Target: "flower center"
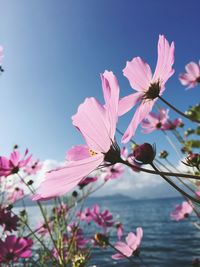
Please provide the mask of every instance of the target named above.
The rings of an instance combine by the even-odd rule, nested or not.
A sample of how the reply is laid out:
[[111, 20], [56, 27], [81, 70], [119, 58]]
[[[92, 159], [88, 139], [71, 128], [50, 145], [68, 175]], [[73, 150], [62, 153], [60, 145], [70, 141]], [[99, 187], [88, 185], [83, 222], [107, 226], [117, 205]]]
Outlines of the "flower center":
[[11, 171], [13, 175], [14, 174], [15, 174], [19, 172], [19, 168], [20, 167], [16, 166], [14, 167], [13, 167]]
[[5, 257], [6, 261], [10, 261], [14, 259], [15, 255], [13, 252], [8, 252]]
[[200, 75], [196, 80], [196, 82], [200, 83]]
[[108, 152], [103, 155], [105, 155], [104, 157], [104, 161], [112, 164], [113, 166], [116, 163], [121, 162], [121, 156], [120, 149], [116, 142], [113, 142]]
[[152, 83], [148, 89], [149, 90], [145, 93], [144, 98], [144, 99], [148, 99], [152, 100], [158, 97], [160, 92], [160, 82], [158, 81], [159, 82]]
[[160, 121], [159, 123], [156, 124], [156, 128], [160, 129], [162, 125]]

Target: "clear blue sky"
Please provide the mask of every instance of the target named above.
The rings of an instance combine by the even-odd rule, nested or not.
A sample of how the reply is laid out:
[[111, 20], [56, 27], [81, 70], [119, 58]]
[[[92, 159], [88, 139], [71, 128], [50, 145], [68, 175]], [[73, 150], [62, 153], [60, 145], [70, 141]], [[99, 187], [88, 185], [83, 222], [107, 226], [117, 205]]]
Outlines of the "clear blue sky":
[[[44, 159], [49, 158], [63, 160], [66, 150], [73, 145], [83, 143], [81, 136], [71, 124], [71, 117], [76, 111], [79, 104], [88, 96], [94, 96], [102, 100], [101, 83], [98, 75], [106, 69], [111, 70], [117, 75], [121, 88], [121, 97], [132, 92], [128, 82], [122, 74], [122, 70], [125, 66], [126, 62], [136, 56], [142, 56], [154, 69], [157, 57], [157, 42], [159, 34], [164, 34], [170, 42], [174, 40], [176, 49], [175, 56], [175, 68], [176, 72], [167, 84], [167, 88], [164, 94], [165, 98], [173, 103], [183, 110], [190, 104], [195, 104], [199, 99], [200, 87], [186, 92], [184, 88], [178, 81], [178, 74], [183, 71], [185, 64], [192, 60], [198, 60], [200, 51], [199, 20], [200, 0], [185, 1], [161, 0], [83, 0], [26, 0], [14, 1], [0, 0], [0, 43], [5, 47], [5, 56], [3, 65], [5, 72], [0, 78], [0, 118], [1, 122], [0, 141], [0, 154], [7, 154], [15, 142], [23, 148], [28, 147], [36, 158]], [[156, 144], [159, 150], [164, 143], [162, 134], [141, 135], [138, 129], [136, 137], [137, 142], [155, 142], [159, 137], [160, 145]], [[125, 131], [133, 112], [120, 121], [120, 128]], [[175, 118], [175, 114], [171, 112], [172, 117]]]

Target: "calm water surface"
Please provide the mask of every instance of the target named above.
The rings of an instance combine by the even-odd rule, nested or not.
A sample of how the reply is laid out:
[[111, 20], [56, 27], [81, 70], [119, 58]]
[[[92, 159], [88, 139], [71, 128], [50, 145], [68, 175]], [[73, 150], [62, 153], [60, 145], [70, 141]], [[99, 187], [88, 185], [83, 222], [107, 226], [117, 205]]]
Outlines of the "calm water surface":
[[[109, 199], [101, 198], [97, 200], [92, 198], [87, 200], [86, 206], [91, 206], [95, 203], [98, 203], [102, 209], [108, 208], [113, 214], [116, 217], [124, 224], [125, 235], [130, 231], [135, 231], [136, 227], [141, 226], [144, 232], [144, 236], [142, 241], [141, 252], [140, 256], [143, 260], [143, 264], [139, 259], [133, 259], [135, 263], [131, 263], [126, 260], [113, 261], [110, 256], [114, 254], [112, 249], [95, 249], [89, 265], [95, 265], [98, 267], [109, 267], [113, 266], [128, 267], [179, 267], [187, 267], [192, 266], [191, 261], [196, 257], [200, 256], [200, 232], [194, 226], [192, 222], [196, 221], [196, 217], [192, 216], [188, 219], [177, 223], [177, 222], [170, 220], [170, 213], [176, 204], [181, 203], [182, 199], [177, 198], [169, 199], [145, 200], [133, 200], [131, 199], [118, 197], [118, 198]], [[31, 224], [35, 226], [39, 219], [39, 213], [36, 207], [31, 207]], [[116, 242], [116, 231], [111, 234], [111, 241]], [[91, 236], [92, 233], [87, 232], [87, 236]], [[88, 229], [92, 229], [89, 226]]]

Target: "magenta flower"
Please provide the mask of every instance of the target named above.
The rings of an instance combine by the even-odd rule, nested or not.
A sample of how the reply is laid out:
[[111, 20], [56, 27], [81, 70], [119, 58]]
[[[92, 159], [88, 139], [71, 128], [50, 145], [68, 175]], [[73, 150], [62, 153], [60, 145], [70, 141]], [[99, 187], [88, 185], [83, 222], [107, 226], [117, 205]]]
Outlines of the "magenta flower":
[[28, 150], [26, 150], [22, 159], [20, 158], [20, 154], [18, 150], [15, 150], [11, 153], [10, 158], [8, 158], [1, 156], [0, 159], [0, 176], [6, 176], [6, 177], [12, 174], [15, 174], [19, 172], [21, 168], [25, 167], [29, 162], [30, 161], [32, 156], [28, 156], [27, 158], [28, 152]]
[[129, 125], [122, 138], [122, 143], [127, 143], [135, 133], [136, 130], [139, 124], [149, 113], [152, 109], [154, 104], [160, 95], [162, 95], [165, 89], [165, 84], [169, 78], [173, 75], [174, 71], [172, 68], [174, 61], [174, 44], [172, 41], [171, 47], [168, 42], [163, 35], [160, 35], [158, 42], [158, 54], [157, 65], [153, 76], [149, 65], [143, 61], [140, 57], [133, 58], [131, 62], [127, 62], [127, 64], [123, 72], [129, 81], [132, 88], [134, 88], [137, 92], [121, 99], [119, 103], [119, 114], [120, 116], [126, 113], [133, 107], [138, 103], [140, 103], [134, 115], [132, 120]]
[[80, 188], [81, 189], [88, 185], [88, 184], [93, 183], [97, 181], [98, 177], [86, 177], [85, 179], [81, 180], [78, 184], [78, 185]]
[[68, 238], [68, 242], [70, 245], [71, 239], [72, 239], [76, 248], [80, 248], [80, 249], [85, 247], [85, 245], [90, 241], [87, 239], [85, 239], [83, 230], [81, 229], [83, 228], [78, 227], [76, 223], [74, 223], [72, 224], [67, 226], [67, 228], [68, 232], [72, 235]]
[[99, 205], [95, 204], [97, 205], [92, 206], [94, 207], [90, 210], [90, 215], [95, 223], [99, 226], [103, 228], [106, 233], [107, 227], [112, 227], [114, 225], [113, 218], [112, 214], [107, 210], [106, 210], [103, 212], [100, 211], [100, 209]]
[[162, 108], [160, 108], [158, 113], [157, 114], [150, 112], [148, 116], [141, 122], [141, 125], [144, 130], [142, 132], [146, 134], [156, 130], [164, 130], [164, 126], [166, 122], [167, 123], [169, 116], [168, 118], [168, 114], [169, 110], [166, 110]]
[[26, 238], [17, 238], [16, 236], [12, 235], [6, 237], [5, 241], [2, 241], [0, 238], [0, 262], [5, 263], [7, 263], [11, 261], [16, 261], [20, 258], [27, 258], [31, 257], [31, 247], [33, 243], [34, 242], [30, 239]]
[[0, 209], [0, 225], [3, 227], [4, 231], [10, 231], [8, 232], [17, 231], [17, 228], [19, 220], [17, 215], [14, 215], [12, 216], [11, 212], [6, 210], [7, 209]]
[[143, 235], [143, 231], [142, 228], [138, 227], [136, 230], [136, 234], [135, 234], [131, 232], [127, 235], [126, 239], [126, 243], [124, 242], [118, 241], [114, 246], [117, 250], [121, 252], [122, 254], [119, 253], [112, 255], [112, 258], [116, 260], [125, 258], [125, 256], [128, 257], [130, 257], [137, 254], [140, 246]]
[[199, 82], [200, 84], [200, 62], [199, 60], [199, 64], [192, 62], [188, 63], [185, 67], [186, 73], [181, 74], [179, 75], [179, 79], [182, 84], [182, 85], [187, 86], [188, 90], [190, 88], [192, 88], [198, 85]]
[[80, 153], [78, 148], [76, 147], [70, 155], [71, 159], [64, 167], [47, 173], [45, 179], [41, 184], [38, 193], [34, 198], [34, 200], [39, 199], [44, 199], [61, 195], [69, 191], [73, 188], [83, 179], [88, 176], [89, 173], [101, 166], [106, 162], [109, 164], [114, 164], [118, 162], [120, 158], [120, 152], [118, 149], [114, 138], [118, 116], [119, 89], [117, 80], [112, 72], [105, 71], [101, 76], [105, 105], [103, 106], [94, 98], [88, 98], [79, 106], [78, 111], [72, 118], [73, 124], [81, 133], [86, 140], [87, 146], [78, 147], [84, 151], [84, 152], [80, 159]]
[[193, 209], [192, 204], [188, 203], [190, 202], [184, 201], [181, 205], [177, 205], [174, 211], [170, 214], [173, 219], [177, 221], [178, 221], [182, 220], [186, 218], [192, 213]]

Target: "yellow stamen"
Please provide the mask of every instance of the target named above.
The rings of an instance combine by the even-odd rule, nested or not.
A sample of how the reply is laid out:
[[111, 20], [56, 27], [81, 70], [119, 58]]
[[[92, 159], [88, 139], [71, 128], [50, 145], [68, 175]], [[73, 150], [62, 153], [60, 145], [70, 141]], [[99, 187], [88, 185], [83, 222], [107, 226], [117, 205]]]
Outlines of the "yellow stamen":
[[90, 149], [89, 148], [89, 152], [90, 156], [94, 156], [98, 154], [94, 151]]

